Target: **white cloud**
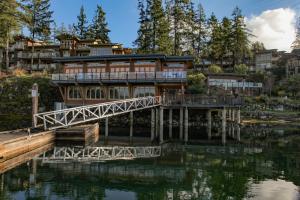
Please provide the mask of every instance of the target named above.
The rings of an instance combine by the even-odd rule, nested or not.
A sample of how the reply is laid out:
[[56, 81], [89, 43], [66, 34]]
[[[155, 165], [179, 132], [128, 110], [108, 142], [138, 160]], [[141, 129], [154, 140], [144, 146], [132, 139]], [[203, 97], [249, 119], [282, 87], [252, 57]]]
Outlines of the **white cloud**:
[[251, 38], [252, 41], [259, 41], [264, 43], [267, 49], [277, 49], [281, 50], [290, 51], [292, 42], [294, 41], [296, 36], [295, 25], [296, 15], [295, 11], [289, 8], [278, 8], [280, 9], [268, 10], [264, 11], [258, 16], [253, 16], [246, 20], [247, 27], [249, 28], [256, 37]]

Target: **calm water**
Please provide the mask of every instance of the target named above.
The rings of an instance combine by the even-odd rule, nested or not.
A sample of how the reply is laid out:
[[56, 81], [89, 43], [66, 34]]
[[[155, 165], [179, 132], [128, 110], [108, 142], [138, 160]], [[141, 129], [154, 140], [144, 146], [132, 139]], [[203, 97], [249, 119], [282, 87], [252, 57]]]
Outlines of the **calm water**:
[[241, 131], [241, 142], [236, 141], [233, 137], [227, 136], [226, 145], [222, 145], [221, 138], [217, 135], [209, 142], [203, 142], [199, 145], [171, 145], [163, 149], [163, 154], [160, 158], [150, 159], [106, 162], [100, 163], [75, 163], [61, 164], [57, 163], [47, 164], [37, 163], [35, 169], [33, 160], [5, 173], [1, 177], [0, 199], [88, 199], [127, 200], [138, 199], [142, 200], [179, 199], [213, 199], [222, 200], [229, 199], [294, 200], [300, 199], [300, 131], [295, 129], [261, 127], [257, 128], [253, 127]]

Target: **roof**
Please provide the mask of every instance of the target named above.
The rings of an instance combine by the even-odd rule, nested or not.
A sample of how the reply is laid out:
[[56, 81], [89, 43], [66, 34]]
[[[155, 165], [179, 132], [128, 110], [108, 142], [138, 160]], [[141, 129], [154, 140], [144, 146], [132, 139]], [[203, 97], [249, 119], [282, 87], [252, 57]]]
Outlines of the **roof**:
[[139, 60], [156, 60], [158, 59], [172, 62], [175, 61], [192, 61], [195, 59], [191, 56], [167, 56], [163, 54], [127, 54], [123, 55], [111, 55], [91, 56], [82, 56], [57, 58], [53, 61], [61, 63], [76, 62], [87, 62], [104, 61], [108, 61], [106, 60], [113, 61], [118, 61], [134, 59]]

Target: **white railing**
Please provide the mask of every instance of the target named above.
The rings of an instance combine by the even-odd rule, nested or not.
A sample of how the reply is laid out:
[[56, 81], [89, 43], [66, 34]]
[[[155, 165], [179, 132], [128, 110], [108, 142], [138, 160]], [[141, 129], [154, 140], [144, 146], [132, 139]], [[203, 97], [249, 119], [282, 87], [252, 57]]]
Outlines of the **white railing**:
[[55, 111], [40, 113], [34, 115], [34, 126], [37, 127], [43, 125], [45, 130], [51, 130], [70, 126], [101, 119], [117, 115], [139, 110], [155, 107], [161, 105], [161, 97], [159, 96], [154, 97], [149, 95], [148, 97], [136, 98], [131, 99], [127, 99], [120, 101], [115, 101], [85, 106], [76, 107], [72, 108]]
[[49, 152], [43, 154], [42, 159], [41, 157], [43, 163], [50, 163], [73, 162], [98, 162], [112, 160], [128, 160], [140, 158], [153, 158], [161, 156], [161, 146], [142, 146], [138, 147], [122, 146], [113, 146], [111, 147], [105, 146], [103, 147], [54, 147], [54, 149]]
[[229, 82], [213, 81], [209, 81], [209, 86], [221, 86], [227, 88], [262, 88], [262, 83], [248, 82]]
[[115, 72], [93, 73], [87, 73], [65, 74], [52, 74], [52, 80], [55, 81], [96, 81], [117, 80], [186, 80], [187, 76], [187, 74], [184, 70], [183, 72]]

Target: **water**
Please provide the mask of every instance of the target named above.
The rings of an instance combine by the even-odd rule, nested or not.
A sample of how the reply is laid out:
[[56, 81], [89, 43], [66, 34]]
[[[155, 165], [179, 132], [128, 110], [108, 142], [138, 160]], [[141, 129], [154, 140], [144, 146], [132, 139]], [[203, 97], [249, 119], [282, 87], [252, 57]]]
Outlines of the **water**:
[[7, 172], [1, 176], [0, 199], [83, 199], [128, 200], [137, 199], [141, 200], [180, 199], [215, 199], [223, 200], [227, 199], [294, 200], [300, 199], [300, 137], [298, 128], [265, 127], [253, 127], [241, 130], [241, 142], [237, 142], [233, 137], [227, 136], [226, 145], [222, 145], [221, 136], [212, 137], [213, 141], [202, 142], [201, 145], [185, 145], [174, 144], [163, 148], [162, 156], [158, 158], [121, 161], [113, 161], [93, 163], [55, 163], [47, 164], [31, 161]]

